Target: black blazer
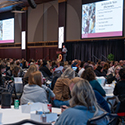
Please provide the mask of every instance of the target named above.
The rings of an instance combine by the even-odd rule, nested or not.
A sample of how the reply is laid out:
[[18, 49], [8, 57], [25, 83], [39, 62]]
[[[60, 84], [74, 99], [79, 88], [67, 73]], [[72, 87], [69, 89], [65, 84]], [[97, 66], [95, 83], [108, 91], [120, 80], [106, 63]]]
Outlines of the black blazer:
[[116, 95], [117, 96], [125, 94], [125, 80], [121, 80], [123, 81], [118, 82], [115, 87], [114, 89], [114, 93], [113, 91], [114, 95]]

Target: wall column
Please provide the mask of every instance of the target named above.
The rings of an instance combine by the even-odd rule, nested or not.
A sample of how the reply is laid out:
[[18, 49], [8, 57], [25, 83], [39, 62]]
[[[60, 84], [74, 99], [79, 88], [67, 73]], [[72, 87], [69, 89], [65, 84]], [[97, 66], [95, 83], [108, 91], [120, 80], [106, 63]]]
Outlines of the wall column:
[[28, 21], [28, 17], [27, 19], [28, 15], [28, 11], [26, 11], [26, 12], [22, 14], [22, 31], [26, 31], [26, 49], [24, 50], [22, 50], [22, 58], [26, 59], [27, 61], [27, 35], [28, 31], [27, 33]]
[[66, 25], [67, 11], [67, 0], [58, 0], [58, 14], [59, 12], [58, 21], [58, 27], [60, 27], [64, 26], [64, 42], [66, 42]]

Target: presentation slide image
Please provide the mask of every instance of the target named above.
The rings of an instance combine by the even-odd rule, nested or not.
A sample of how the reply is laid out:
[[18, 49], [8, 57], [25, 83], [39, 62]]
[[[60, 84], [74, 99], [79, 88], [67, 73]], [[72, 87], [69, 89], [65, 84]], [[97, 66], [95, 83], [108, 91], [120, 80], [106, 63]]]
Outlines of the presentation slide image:
[[121, 36], [122, 36], [122, 32], [123, 28], [122, 29], [123, 23], [123, 0], [108, 0], [106, 1], [99, 2], [87, 4], [82, 5], [82, 38], [86, 38], [101, 37]]
[[64, 43], [64, 27], [59, 27], [58, 38], [58, 48], [62, 49], [60, 48], [62, 48], [62, 43]]
[[0, 40], [4, 39], [3, 38], [3, 21], [0, 21]]
[[96, 8], [95, 3], [91, 3], [93, 4], [87, 4], [82, 6], [82, 34], [93, 33], [95, 33], [95, 16], [96, 18], [95, 8], [95, 6]]
[[14, 18], [10, 18], [12, 19], [1, 20], [0, 23], [0, 43], [13, 43], [14, 41]]

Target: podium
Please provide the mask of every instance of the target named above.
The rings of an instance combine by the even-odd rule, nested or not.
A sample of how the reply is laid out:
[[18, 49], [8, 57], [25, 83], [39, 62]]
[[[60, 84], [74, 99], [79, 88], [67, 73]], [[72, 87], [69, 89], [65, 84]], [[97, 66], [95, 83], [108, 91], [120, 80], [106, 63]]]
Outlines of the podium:
[[63, 57], [62, 54], [64, 54], [61, 50], [57, 50], [59, 51], [56, 51], [57, 56], [57, 60], [60, 61], [62, 61]]

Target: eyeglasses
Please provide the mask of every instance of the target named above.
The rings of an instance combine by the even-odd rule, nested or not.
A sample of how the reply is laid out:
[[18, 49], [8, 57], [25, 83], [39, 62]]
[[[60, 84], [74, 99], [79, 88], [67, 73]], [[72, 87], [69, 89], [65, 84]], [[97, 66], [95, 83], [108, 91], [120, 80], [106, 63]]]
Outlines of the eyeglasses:
[[115, 70], [119, 70], [121, 69], [117, 69]]

